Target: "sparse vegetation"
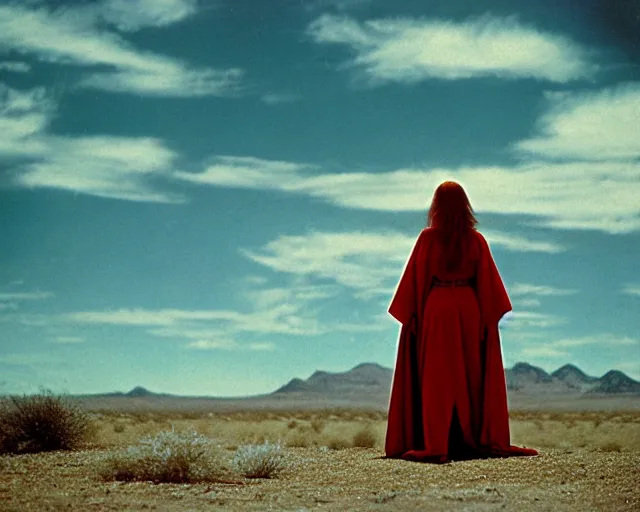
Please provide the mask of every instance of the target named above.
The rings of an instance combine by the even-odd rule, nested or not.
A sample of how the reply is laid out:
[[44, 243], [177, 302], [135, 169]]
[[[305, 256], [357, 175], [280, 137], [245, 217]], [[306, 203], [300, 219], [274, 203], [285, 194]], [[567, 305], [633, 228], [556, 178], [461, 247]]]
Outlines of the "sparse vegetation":
[[609, 441], [600, 445], [600, 450], [606, 452], [619, 452], [622, 450], [622, 446], [620, 442], [614, 441]]
[[[627, 510], [638, 502], [636, 470], [640, 443], [640, 411], [515, 411], [510, 414], [512, 443], [539, 449], [542, 457], [468, 461], [441, 467], [381, 459], [386, 417], [383, 413], [353, 409], [309, 410], [274, 410], [205, 411], [198, 414], [182, 410], [126, 411], [104, 410], [91, 413], [92, 421], [99, 429], [88, 450], [37, 454], [22, 457], [0, 456], [0, 489], [9, 489], [12, 509], [17, 510], [131, 508], [178, 508], [186, 510], [227, 509], [241, 510], [256, 502], [275, 510], [299, 510], [315, 503], [337, 510], [355, 510], [391, 505], [399, 510], [450, 509], [453, 503], [471, 509], [484, 505], [506, 503], [504, 496], [509, 496], [508, 508], [526, 511], [553, 508], [572, 485], [583, 490], [572, 494], [566, 510]], [[270, 481], [251, 481], [234, 462], [248, 445], [256, 445], [265, 439], [267, 445], [282, 441], [281, 470], [262, 472], [273, 477]], [[98, 469], [106, 480], [147, 480], [151, 482], [176, 482], [171, 485], [101, 483], [94, 477]], [[355, 448], [359, 431], [373, 432], [377, 441], [373, 448]], [[179, 450], [165, 450], [171, 443], [157, 441], [182, 438], [182, 459]], [[115, 432], [115, 425], [124, 425], [124, 432]], [[302, 447], [291, 448], [297, 439]], [[290, 421], [297, 422], [294, 428], [287, 427]], [[324, 422], [321, 430], [313, 425]]]
[[355, 447], [372, 448], [376, 446], [377, 440], [376, 434], [371, 425], [366, 425], [359, 430], [354, 434], [353, 439], [352, 445]]
[[157, 436], [142, 439], [138, 445], [130, 447], [124, 452], [113, 454], [106, 458], [99, 469], [100, 475], [106, 480], [135, 481], [152, 481], [158, 483], [188, 483], [219, 480], [228, 475], [229, 469], [220, 450], [210, 439], [193, 432], [189, 434], [172, 431], [161, 431]]
[[326, 423], [322, 419], [318, 418], [314, 418], [311, 422], [311, 426], [312, 430], [318, 434], [319, 434], [324, 430]]
[[260, 445], [244, 445], [239, 447], [236, 452], [233, 462], [237, 470], [244, 476], [248, 478], [271, 478], [275, 476], [284, 469], [285, 461], [283, 451], [279, 442], [274, 444], [267, 441]]
[[0, 402], [0, 453], [33, 453], [58, 450], [73, 450], [78, 448], [89, 438], [92, 431], [90, 416], [80, 408], [47, 391], [44, 391], [36, 395], [13, 396]]
[[348, 440], [342, 437], [333, 436], [327, 440], [326, 446], [333, 450], [340, 450], [345, 449], [350, 447], [351, 445]]

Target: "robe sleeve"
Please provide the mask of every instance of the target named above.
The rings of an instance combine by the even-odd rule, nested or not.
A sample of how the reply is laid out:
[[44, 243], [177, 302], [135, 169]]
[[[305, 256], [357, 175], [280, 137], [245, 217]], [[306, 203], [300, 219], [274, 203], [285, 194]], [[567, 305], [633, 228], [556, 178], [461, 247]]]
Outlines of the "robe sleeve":
[[512, 310], [512, 306], [505, 287], [498, 270], [488, 244], [486, 240], [482, 234], [478, 232], [478, 239], [480, 247], [477, 271], [477, 287], [478, 297], [483, 323], [485, 328], [489, 328], [497, 325], [500, 320], [507, 312]]
[[483, 381], [483, 415], [480, 438], [481, 445], [493, 453], [508, 453], [513, 450], [510, 446], [510, 434], [506, 385], [498, 323], [505, 313], [511, 310], [512, 306], [487, 242], [482, 235], [478, 233], [480, 248], [477, 271], [477, 290], [482, 322]]
[[420, 335], [421, 309], [426, 293], [423, 285], [429, 276], [429, 246], [427, 233], [424, 229], [419, 236], [407, 261], [388, 311], [401, 325], [399, 336], [396, 361], [392, 380], [388, 411], [387, 429], [385, 439], [385, 452], [388, 457], [398, 457], [408, 450], [423, 445], [420, 380], [418, 371], [417, 340]]
[[426, 231], [423, 230], [418, 237], [407, 261], [404, 268], [395, 293], [388, 308], [388, 312], [405, 327], [407, 327], [413, 334], [417, 334], [417, 316], [419, 313], [419, 303], [424, 293], [423, 289], [419, 288], [420, 280], [424, 274], [424, 268], [421, 267], [425, 246]]

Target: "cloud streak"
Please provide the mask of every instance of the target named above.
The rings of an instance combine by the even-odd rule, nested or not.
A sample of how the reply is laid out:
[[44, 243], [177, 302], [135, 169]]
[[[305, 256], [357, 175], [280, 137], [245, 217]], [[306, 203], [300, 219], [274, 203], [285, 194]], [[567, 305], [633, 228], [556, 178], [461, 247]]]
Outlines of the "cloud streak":
[[4, 133], [0, 145], [0, 160], [9, 160], [14, 170], [11, 180], [12, 185], [28, 188], [52, 188], [109, 198], [136, 201], [174, 203], [181, 203], [185, 199], [173, 192], [159, 190], [157, 183], [163, 178], [168, 179], [178, 155], [158, 139], [147, 137], [88, 136], [70, 137], [52, 135], [48, 128], [55, 111], [55, 107], [43, 88], [17, 90], [0, 83], [0, 130]]
[[506, 79], [531, 78], [561, 83], [592, 76], [597, 67], [590, 63], [589, 53], [566, 37], [541, 31], [521, 23], [514, 17], [500, 18], [489, 15], [457, 22], [435, 19], [388, 18], [360, 22], [350, 17], [325, 14], [310, 24], [306, 33], [317, 43], [344, 45], [356, 55], [346, 66], [363, 71], [372, 84], [381, 84], [387, 82], [412, 83], [430, 79], [455, 80], [489, 76]]
[[568, 357], [572, 355], [571, 349], [587, 346], [596, 345], [602, 349], [635, 346], [640, 348], [640, 340], [635, 338], [609, 333], [601, 333], [587, 336], [562, 338], [544, 343], [539, 343], [535, 346], [522, 347], [521, 353], [523, 356], [540, 357]]
[[[475, 211], [511, 215], [525, 215], [538, 218], [529, 222], [533, 225], [561, 229], [597, 230], [612, 233], [627, 233], [640, 229], [640, 205], [636, 199], [640, 194], [640, 164], [636, 162], [533, 162], [511, 167], [494, 166], [490, 167], [426, 168], [399, 169], [386, 172], [355, 172], [327, 173], [310, 164], [267, 160], [251, 157], [236, 157], [228, 156], [219, 158], [202, 173], [175, 173], [175, 178], [195, 184], [233, 188], [248, 188], [277, 190], [319, 198], [338, 207], [384, 211], [424, 211], [433, 191], [443, 180], [456, 180], [465, 187]], [[602, 201], [603, 193], [609, 197], [616, 197], [616, 201]], [[548, 247], [549, 252], [557, 252], [558, 243]]]
[[555, 159], [569, 159], [589, 161], [631, 161], [640, 158], [640, 137], [638, 137], [638, 119], [640, 119], [640, 85], [636, 83], [626, 83], [597, 91], [552, 93], [547, 95], [548, 108], [545, 114], [537, 121], [536, 133], [534, 137], [517, 142], [513, 147], [518, 153], [536, 158]]
[[[91, 72], [80, 81], [81, 86], [112, 91], [161, 96], [222, 96], [236, 93], [243, 70], [236, 68], [223, 69], [193, 68], [173, 58], [137, 49], [115, 32], [105, 30], [99, 26], [99, 20], [105, 19], [123, 28], [133, 29], [146, 25], [162, 26], [183, 18], [194, 7], [191, 2], [179, 1], [155, 3], [148, 0], [131, 3], [116, 0], [95, 6], [51, 10], [45, 7], [31, 9], [15, 4], [0, 6], [0, 46], [19, 54], [30, 55], [41, 61], [70, 66], [79, 66]], [[171, 8], [179, 5], [183, 6], [176, 11]]]
[[[313, 231], [303, 235], [282, 235], [258, 249], [240, 248], [242, 255], [276, 272], [312, 279], [321, 283], [330, 281], [326, 288], [318, 288], [315, 292], [325, 293], [328, 298], [334, 291], [331, 287], [352, 293], [355, 298], [366, 300], [382, 296], [392, 295], [404, 265], [417, 237], [391, 231], [371, 232], [356, 231], [350, 232], [323, 232]], [[493, 248], [497, 246], [510, 251], [535, 251], [554, 252], [562, 248], [499, 232], [489, 231], [484, 235]], [[285, 290], [274, 290], [270, 298], [275, 303], [289, 295]]]

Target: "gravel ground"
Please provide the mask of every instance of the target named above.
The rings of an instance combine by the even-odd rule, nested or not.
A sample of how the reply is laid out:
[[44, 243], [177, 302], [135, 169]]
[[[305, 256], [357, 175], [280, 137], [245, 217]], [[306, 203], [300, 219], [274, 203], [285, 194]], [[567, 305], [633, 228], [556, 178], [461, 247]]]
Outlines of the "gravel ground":
[[97, 465], [109, 451], [104, 449], [0, 457], [0, 511], [16, 511], [81, 510], [85, 511], [124, 510], [337, 510], [441, 510], [594, 511], [601, 510], [640, 511], [640, 450], [613, 452], [587, 448], [565, 449], [553, 448], [541, 450], [538, 457], [462, 461], [439, 465], [384, 459], [380, 449], [352, 448], [334, 451], [310, 446], [306, 448], [285, 448], [289, 467], [274, 479], [239, 479], [234, 483], [192, 484], [169, 484], [104, 482], [96, 474]]

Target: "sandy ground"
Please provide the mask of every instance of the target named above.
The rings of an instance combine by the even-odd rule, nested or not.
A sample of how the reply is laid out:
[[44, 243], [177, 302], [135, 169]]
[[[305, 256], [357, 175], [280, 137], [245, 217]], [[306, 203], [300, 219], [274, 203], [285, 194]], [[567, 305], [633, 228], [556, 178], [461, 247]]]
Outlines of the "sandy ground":
[[[640, 415], [636, 413], [609, 413], [584, 417], [529, 412], [511, 419], [514, 441], [540, 450], [538, 457], [462, 461], [439, 465], [384, 459], [380, 438], [375, 448], [351, 448], [332, 450], [322, 446], [322, 435], [310, 438], [308, 447], [286, 446], [286, 469], [273, 479], [250, 479], [239, 476], [233, 483], [179, 484], [127, 483], [103, 481], [95, 471], [101, 460], [115, 449], [131, 444], [140, 433], [167, 428], [165, 424], [127, 416], [101, 416], [93, 447], [77, 452], [62, 452], [0, 457], [0, 511], [90, 510], [292, 510], [507, 510], [522, 511], [557, 510], [586, 511], [599, 510], [640, 511]], [[265, 418], [252, 413], [242, 417], [173, 418], [172, 424], [182, 425], [226, 439], [230, 458], [237, 443], [259, 434], [262, 439], [272, 433], [280, 437], [300, 429], [312, 418], [306, 413], [296, 418], [297, 425], [292, 427], [291, 418]], [[374, 421], [379, 434], [384, 428], [384, 421], [356, 416], [349, 419], [335, 416], [325, 418], [324, 430], [348, 434], [358, 423]], [[115, 429], [116, 424], [127, 427]]]

